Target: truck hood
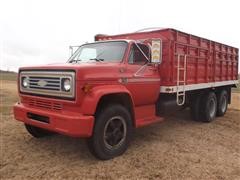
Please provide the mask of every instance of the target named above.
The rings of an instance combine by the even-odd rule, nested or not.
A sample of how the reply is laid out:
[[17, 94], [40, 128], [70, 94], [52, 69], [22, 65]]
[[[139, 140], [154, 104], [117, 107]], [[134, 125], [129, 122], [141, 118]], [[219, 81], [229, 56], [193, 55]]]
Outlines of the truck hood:
[[102, 62], [90, 62], [88, 63], [69, 63], [53, 64], [43, 65], [24, 67], [20, 68], [19, 71], [28, 70], [40, 70], [45, 71], [45, 70], [49, 71], [54, 70], [54, 71], [59, 70], [59, 71], [64, 70], [74, 70], [76, 73], [76, 80], [102, 80], [100, 81], [114, 79], [118, 78], [119, 74], [119, 69], [124, 66], [123, 65], [122, 63], [112, 63], [106, 62], [108, 63]]

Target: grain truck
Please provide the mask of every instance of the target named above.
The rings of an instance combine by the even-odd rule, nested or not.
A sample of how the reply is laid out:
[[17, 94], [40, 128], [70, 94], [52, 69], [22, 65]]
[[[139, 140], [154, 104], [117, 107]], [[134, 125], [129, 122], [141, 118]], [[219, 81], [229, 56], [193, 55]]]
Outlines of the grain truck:
[[176, 107], [185, 108], [189, 107], [192, 118], [197, 121], [210, 122], [214, 120], [216, 116], [222, 116], [226, 113], [228, 105], [231, 101], [231, 88], [235, 87], [238, 82], [238, 49], [234, 47], [173, 29], [166, 28], [116, 35], [107, 35], [99, 34], [95, 36], [95, 42], [79, 46], [66, 63], [27, 67], [20, 67], [18, 77], [18, 89], [20, 100], [14, 106], [14, 113], [15, 119], [23, 122], [28, 132], [34, 137], [39, 138], [58, 133], [69, 136], [86, 138], [88, 146], [93, 155], [102, 160], [111, 159], [124, 153], [129, 145], [134, 129], [164, 120], [167, 113]]

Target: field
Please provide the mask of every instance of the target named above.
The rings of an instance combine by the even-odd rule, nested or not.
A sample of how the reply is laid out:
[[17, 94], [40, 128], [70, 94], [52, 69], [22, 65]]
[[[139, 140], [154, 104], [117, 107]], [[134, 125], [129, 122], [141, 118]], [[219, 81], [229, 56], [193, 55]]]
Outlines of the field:
[[172, 115], [163, 122], [151, 126], [136, 130], [134, 137], [128, 150], [123, 156], [107, 161], [98, 161], [89, 153], [84, 139], [72, 138], [59, 135], [40, 139], [36, 139], [32, 137], [26, 132], [22, 123], [14, 120], [12, 112], [12, 105], [18, 100], [16, 82], [16, 75], [10, 76], [1, 77], [0, 95], [1, 99], [0, 110], [0, 115], [1, 119], [0, 124], [1, 130], [0, 179], [61, 179], [65, 178], [70, 179], [169, 179], [231, 179], [240, 179], [240, 93], [236, 92], [232, 93], [232, 103], [229, 107], [228, 111], [224, 117], [218, 118], [213, 123], [203, 123], [190, 120], [189, 110], [185, 110]]

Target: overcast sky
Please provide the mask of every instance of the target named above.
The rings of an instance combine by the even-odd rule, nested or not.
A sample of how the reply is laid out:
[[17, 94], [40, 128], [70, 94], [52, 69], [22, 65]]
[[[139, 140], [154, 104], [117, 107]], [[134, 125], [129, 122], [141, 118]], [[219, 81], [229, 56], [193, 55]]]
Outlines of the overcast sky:
[[150, 27], [169, 27], [174, 28], [233, 46], [240, 48], [240, 25], [239, 21], [240, 13], [240, 0], [201, 0], [197, 1], [191, 0], [146, 0], [142, 1], [138, 0], [76, 0], [68, 0], [64, 1], [60, 0], [0, 0], [0, 69], [17, 71], [18, 67], [31, 65], [61, 62], [66, 62], [69, 56], [69, 45], [79, 45], [88, 42], [92, 42], [95, 34], [103, 33], [104, 34], [115, 34], [129, 32], [133, 32], [140, 29]]

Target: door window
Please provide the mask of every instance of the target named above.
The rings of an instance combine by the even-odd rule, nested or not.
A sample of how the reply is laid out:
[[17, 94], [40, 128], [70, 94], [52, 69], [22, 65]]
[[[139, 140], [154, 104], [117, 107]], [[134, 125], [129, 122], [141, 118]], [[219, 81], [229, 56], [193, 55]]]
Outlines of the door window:
[[[131, 49], [129, 57], [129, 64], [144, 64], [148, 61], [146, 57], [148, 57], [150, 60], [150, 51], [149, 47], [143, 44], [133, 44], [131, 48]], [[144, 52], [145, 56], [143, 54]]]

